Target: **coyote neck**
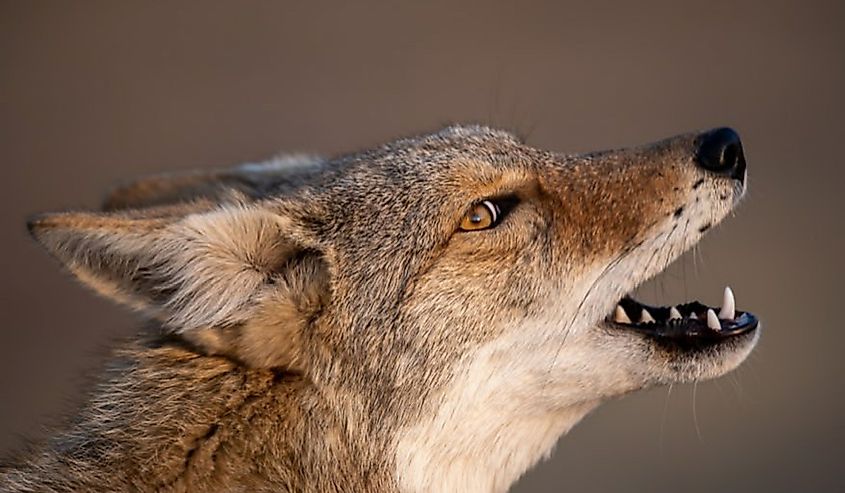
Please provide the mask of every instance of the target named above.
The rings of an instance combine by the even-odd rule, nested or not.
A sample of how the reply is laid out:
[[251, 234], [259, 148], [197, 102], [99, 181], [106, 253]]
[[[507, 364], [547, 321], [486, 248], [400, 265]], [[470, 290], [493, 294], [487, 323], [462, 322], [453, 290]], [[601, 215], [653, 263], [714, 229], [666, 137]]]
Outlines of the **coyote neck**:
[[308, 492], [363, 491], [378, 493], [452, 491], [487, 493], [506, 491], [527, 469], [549, 454], [559, 436], [565, 433], [598, 403], [591, 400], [537, 412], [516, 375], [498, 378], [485, 351], [454, 373], [460, 376], [429, 400], [430, 412], [415, 416], [409, 423], [400, 423], [401, 411], [370, 423], [371, 409], [361, 400], [336, 388], [319, 390], [301, 375], [247, 369], [225, 358], [204, 356], [175, 344], [149, 348], [137, 342], [120, 351], [72, 427], [55, 438], [22, 468], [0, 472], [0, 482], [14, 491], [49, 490], [50, 485], [67, 484], [67, 491], [237, 491], [243, 489]]
[[505, 492], [531, 467], [549, 455], [559, 437], [567, 432], [600, 402], [597, 398], [579, 399], [577, 389], [572, 389], [573, 400], [561, 407], [544, 405], [531, 383], [531, 376], [515, 374], [504, 375], [496, 369], [496, 347], [489, 347], [479, 351], [474, 357], [464, 362], [454, 374], [458, 376], [436, 400], [438, 404], [430, 413], [400, 433], [396, 458], [396, 474], [403, 491], [457, 491], [473, 493]]
[[0, 483], [12, 491], [52, 491], [56, 483], [64, 486], [59, 491], [275, 491], [320, 492], [353, 491], [395, 492], [395, 482], [379, 440], [357, 440], [349, 435], [349, 418], [334, 410], [304, 377], [267, 370], [249, 370], [225, 358], [204, 356], [178, 346], [146, 347], [132, 342], [110, 365], [106, 378], [98, 384], [92, 396], [68, 430], [58, 434], [35, 456], [22, 459], [23, 467], [0, 471]]
[[[475, 429], [469, 430], [460, 425], [450, 426], [445, 423], [442, 415], [424, 425], [416, 427], [404, 438], [399, 450], [397, 466], [399, 478], [403, 491], [458, 491], [470, 493], [502, 493], [507, 491], [527, 470], [550, 454], [558, 438], [565, 433], [596, 405], [584, 404], [560, 412], [554, 415], [525, 417], [516, 420], [500, 419], [484, 413], [466, 417], [474, 420]], [[460, 414], [448, 418], [457, 421], [463, 420]]]

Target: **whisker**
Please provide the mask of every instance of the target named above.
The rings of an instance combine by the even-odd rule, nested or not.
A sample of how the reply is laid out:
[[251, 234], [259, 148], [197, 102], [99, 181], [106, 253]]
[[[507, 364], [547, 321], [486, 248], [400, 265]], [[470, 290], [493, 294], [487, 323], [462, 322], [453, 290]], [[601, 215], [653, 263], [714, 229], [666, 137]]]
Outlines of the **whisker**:
[[663, 456], [664, 452], [665, 425], [668, 414], [669, 403], [674, 385], [674, 382], [668, 385], [666, 397], [664, 404], [660, 427], [659, 438], [659, 447], [660, 455]]
[[692, 411], [695, 430], [699, 441], [703, 443], [701, 432], [699, 425], [697, 413], [697, 392], [698, 380], [695, 380], [693, 385], [692, 400]]

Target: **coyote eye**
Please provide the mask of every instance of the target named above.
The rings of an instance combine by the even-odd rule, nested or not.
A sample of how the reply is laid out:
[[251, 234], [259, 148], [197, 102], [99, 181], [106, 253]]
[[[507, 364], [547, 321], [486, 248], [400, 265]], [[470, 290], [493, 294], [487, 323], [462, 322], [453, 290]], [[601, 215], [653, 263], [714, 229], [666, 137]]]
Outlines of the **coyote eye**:
[[501, 217], [501, 211], [499, 206], [488, 200], [483, 200], [473, 206], [471, 210], [462, 218], [460, 225], [460, 229], [464, 231], [474, 231], [487, 229], [497, 225]]

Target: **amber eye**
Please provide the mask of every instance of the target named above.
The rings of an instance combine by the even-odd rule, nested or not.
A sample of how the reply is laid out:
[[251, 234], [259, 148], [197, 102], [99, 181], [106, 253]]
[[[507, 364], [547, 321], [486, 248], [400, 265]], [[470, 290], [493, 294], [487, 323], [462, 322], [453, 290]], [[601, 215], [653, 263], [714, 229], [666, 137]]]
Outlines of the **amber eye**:
[[464, 231], [475, 231], [487, 229], [496, 225], [500, 219], [501, 214], [498, 206], [488, 200], [484, 200], [474, 205], [470, 211], [462, 218], [460, 225], [460, 229]]

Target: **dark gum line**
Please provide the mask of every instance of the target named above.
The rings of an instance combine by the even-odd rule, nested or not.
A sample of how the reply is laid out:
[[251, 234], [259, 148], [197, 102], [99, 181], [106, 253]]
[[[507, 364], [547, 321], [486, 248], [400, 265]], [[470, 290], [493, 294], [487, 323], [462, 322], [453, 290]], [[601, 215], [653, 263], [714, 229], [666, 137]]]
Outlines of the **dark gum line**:
[[760, 322], [749, 313], [743, 313], [748, 317], [747, 323], [728, 329], [723, 329], [718, 331], [708, 328], [705, 322], [694, 320], [689, 323], [674, 325], [661, 325], [657, 324], [635, 325], [620, 324], [611, 322], [616, 330], [625, 330], [660, 339], [671, 340], [689, 340], [714, 341], [725, 340], [752, 332], [758, 328]]
[[[747, 333], [756, 329], [760, 323], [752, 313], [737, 310], [734, 319], [730, 321], [720, 320], [721, 329], [717, 331], [708, 327], [706, 321], [706, 311], [711, 308], [718, 313], [719, 307], [711, 307], [695, 301], [679, 305], [675, 305], [684, 318], [679, 321], [668, 321], [670, 307], [655, 307], [638, 302], [629, 297], [621, 299], [619, 303], [630, 319], [639, 318], [642, 308], [646, 308], [656, 321], [643, 324], [638, 323], [624, 324], [614, 322], [610, 316], [607, 320], [617, 328], [630, 330], [657, 337], [676, 339], [723, 339]], [[688, 319], [689, 315], [695, 312], [698, 319]]]

